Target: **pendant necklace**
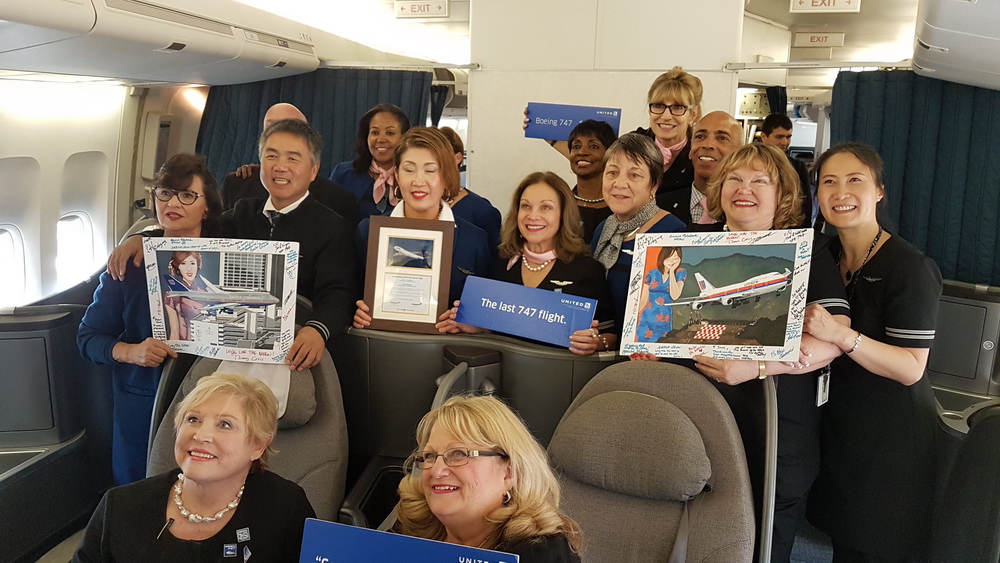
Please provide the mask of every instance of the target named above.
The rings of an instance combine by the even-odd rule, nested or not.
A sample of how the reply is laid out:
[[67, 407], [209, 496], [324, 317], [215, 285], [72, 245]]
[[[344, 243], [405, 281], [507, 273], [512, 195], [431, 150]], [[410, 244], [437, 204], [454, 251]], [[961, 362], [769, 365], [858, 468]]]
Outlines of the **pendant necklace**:
[[[883, 228], [879, 224], [879, 229], [870, 246], [860, 266], [852, 273], [849, 268], [845, 275], [845, 279], [847, 283], [848, 293], [849, 298], [853, 298], [853, 290], [856, 285], [861, 272], [868, 261], [879, 241], [883, 233]], [[843, 250], [841, 250], [841, 260], [843, 257]]]

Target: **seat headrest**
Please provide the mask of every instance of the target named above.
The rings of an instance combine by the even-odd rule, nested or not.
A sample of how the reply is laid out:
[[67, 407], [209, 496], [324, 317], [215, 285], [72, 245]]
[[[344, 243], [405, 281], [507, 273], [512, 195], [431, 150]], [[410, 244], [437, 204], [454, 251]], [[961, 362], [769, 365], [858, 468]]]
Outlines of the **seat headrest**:
[[668, 401], [650, 395], [629, 391], [611, 391], [593, 397], [578, 406], [561, 421], [549, 445], [549, 451], [553, 465], [569, 477], [602, 489], [633, 496], [661, 500], [687, 501], [702, 491], [711, 475], [711, 465], [700, 433], [687, 415]]
[[[290, 379], [286, 410], [282, 417], [278, 421], [278, 429], [282, 430], [296, 428], [309, 422], [317, 408], [315, 385], [311, 370], [307, 370], [301, 372], [290, 370]], [[213, 373], [218, 365], [218, 361], [199, 359], [193, 366], [189, 374], [181, 384], [181, 389], [184, 396], [190, 393], [200, 379]]]

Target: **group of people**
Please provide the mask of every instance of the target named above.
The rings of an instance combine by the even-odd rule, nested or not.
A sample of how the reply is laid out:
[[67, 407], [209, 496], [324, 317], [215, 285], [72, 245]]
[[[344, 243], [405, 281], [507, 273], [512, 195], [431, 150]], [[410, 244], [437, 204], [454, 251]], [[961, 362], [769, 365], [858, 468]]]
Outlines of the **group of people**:
[[[689, 364], [715, 382], [728, 399], [749, 391], [746, 381], [780, 375], [778, 475], [772, 561], [787, 561], [809, 499], [809, 519], [833, 538], [837, 561], [906, 560], [919, 557], [929, 535], [933, 480], [933, 397], [923, 372], [934, 333], [941, 280], [936, 265], [884, 226], [882, 161], [872, 148], [854, 142], [834, 146], [819, 157], [809, 178], [786, 151], [792, 128], [786, 116], [773, 116], [764, 123], [763, 142], [744, 145], [741, 125], [726, 112], [701, 113], [702, 87], [699, 79], [677, 67], [655, 79], [647, 95], [649, 127], [618, 137], [606, 122], [584, 121], [566, 142], [548, 142], [567, 157], [578, 183], [572, 187], [553, 172], [531, 172], [515, 187], [506, 217], [460, 182], [461, 141], [453, 131], [412, 126], [398, 107], [382, 103], [363, 115], [359, 124], [355, 159], [335, 166], [329, 180], [318, 177], [321, 139], [295, 107], [281, 103], [268, 110], [259, 144], [260, 166], [243, 167], [224, 182], [225, 204], [201, 158], [184, 154], [171, 158], [157, 176], [153, 192], [161, 236], [219, 236], [300, 242], [299, 293], [314, 300], [314, 314], [297, 334], [287, 363], [295, 370], [316, 365], [331, 334], [347, 325], [370, 326], [370, 305], [359, 299], [371, 215], [450, 221], [455, 227], [449, 307], [437, 321], [442, 333], [482, 331], [455, 320], [464, 281], [471, 274], [598, 300], [593, 326], [572, 334], [565, 346], [576, 355], [619, 348], [636, 234], [686, 231], [757, 231], [809, 227], [816, 212], [840, 233], [834, 239], [815, 233], [800, 359], [790, 362], [737, 361], [698, 356]], [[474, 546], [543, 549], [564, 554], [552, 561], [573, 560], [583, 544], [578, 526], [558, 511], [558, 490], [541, 448], [529, 435], [507, 435], [523, 426], [505, 406], [457, 400], [428, 415], [418, 428], [414, 472], [401, 483], [400, 532]], [[114, 253], [80, 329], [80, 351], [98, 363], [115, 363], [115, 479], [123, 484], [143, 477], [149, 415], [161, 363], [174, 352], [152, 336], [137, 241], [129, 241]], [[638, 323], [640, 339], [654, 342], [673, 329], [670, 308], [662, 305], [679, 297], [687, 279], [681, 248], [664, 248], [645, 280]], [[178, 465], [214, 464], [221, 455], [209, 449], [178, 450]], [[155, 491], [203, 490], [194, 476], [175, 479], [160, 477]], [[202, 509], [232, 493], [233, 478], [224, 487], [187, 501]], [[764, 445], [744, 438], [754, 480]], [[185, 524], [175, 535], [183, 540], [215, 537], [198, 526]], [[825, 368], [831, 374], [828, 404], [817, 400], [818, 377]], [[537, 472], [545, 478], [523, 490], [525, 472]], [[180, 496], [166, 503], [170, 518]], [[214, 522], [226, 522], [233, 512], [223, 512]], [[246, 445], [262, 440], [247, 433]]]

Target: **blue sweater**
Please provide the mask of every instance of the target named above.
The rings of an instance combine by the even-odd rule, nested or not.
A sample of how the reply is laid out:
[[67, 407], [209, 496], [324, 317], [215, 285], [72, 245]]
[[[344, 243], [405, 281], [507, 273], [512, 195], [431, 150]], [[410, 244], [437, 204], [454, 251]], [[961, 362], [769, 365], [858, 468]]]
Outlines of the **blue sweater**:
[[162, 369], [158, 367], [143, 367], [132, 364], [115, 362], [111, 351], [118, 342], [137, 344], [152, 336], [148, 294], [145, 271], [129, 263], [124, 281], [116, 281], [106, 271], [100, 275], [100, 284], [94, 293], [94, 300], [85, 313], [78, 331], [77, 343], [83, 357], [99, 365], [114, 365], [112, 382], [114, 403], [112, 464], [116, 484], [128, 483], [145, 477], [149, 428], [154, 398]]

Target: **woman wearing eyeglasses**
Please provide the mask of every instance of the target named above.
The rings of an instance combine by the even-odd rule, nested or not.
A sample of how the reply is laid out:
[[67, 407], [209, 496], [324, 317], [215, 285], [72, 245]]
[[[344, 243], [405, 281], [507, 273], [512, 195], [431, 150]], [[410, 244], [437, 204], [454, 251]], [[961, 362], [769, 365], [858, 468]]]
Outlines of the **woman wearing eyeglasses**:
[[[153, 400], [160, 376], [162, 362], [168, 357], [176, 357], [176, 353], [162, 341], [152, 338], [152, 331], [145, 271], [129, 262], [127, 274], [122, 281], [114, 280], [108, 272], [102, 273], [93, 301], [83, 317], [78, 334], [78, 345], [83, 356], [97, 364], [113, 364], [113, 438], [112, 461], [115, 484], [125, 484], [145, 477], [145, 462]], [[168, 160], [157, 175], [152, 193], [155, 203], [155, 214], [166, 237], [189, 237], [210, 236], [215, 233], [216, 223], [223, 207], [215, 182], [202, 157], [190, 154], [178, 154]]]
[[580, 562], [583, 540], [578, 524], [559, 510], [560, 490], [544, 450], [529, 432], [520, 418], [498, 399], [488, 396], [457, 396], [424, 416], [417, 428], [418, 447], [409, 462], [412, 469], [399, 485], [398, 530], [408, 535], [479, 548], [496, 550], [518, 555], [524, 562]]

